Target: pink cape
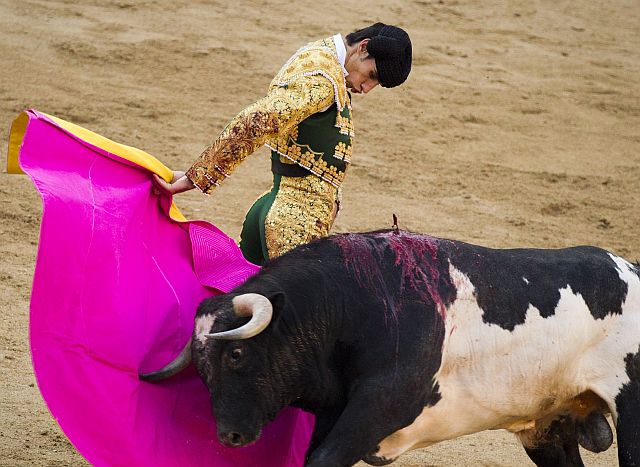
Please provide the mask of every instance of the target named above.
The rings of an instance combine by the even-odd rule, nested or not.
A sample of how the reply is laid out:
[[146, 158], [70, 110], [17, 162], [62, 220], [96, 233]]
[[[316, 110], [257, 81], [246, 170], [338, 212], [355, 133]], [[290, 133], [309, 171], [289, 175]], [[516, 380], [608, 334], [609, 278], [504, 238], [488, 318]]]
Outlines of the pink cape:
[[[244, 260], [236, 244], [216, 227], [203, 221], [179, 222], [181, 215], [169, 198], [152, 195], [150, 167], [166, 178], [169, 170], [147, 153], [114, 143], [75, 125], [29, 110], [17, 118], [10, 138], [9, 171], [13, 152], [18, 153], [20, 166], [32, 179], [43, 199], [43, 214], [30, 308], [30, 341], [34, 369], [39, 388], [53, 416], [80, 453], [93, 465], [126, 466], [249, 466], [272, 467], [302, 465], [313, 423], [311, 415], [289, 408], [264, 430], [261, 439], [254, 445], [236, 450], [219, 445], [207, 390], [192, 368], [162, 383], [145, 383], [138, 380], [138, 371], [147, 372], [162, 367], [180, 352], [191, 335], [196, 307], [203, 298], [229, 290], [257, 271], [258, 267]], [[129, 153], [134, 152], [136, 162], [132, 162]]]

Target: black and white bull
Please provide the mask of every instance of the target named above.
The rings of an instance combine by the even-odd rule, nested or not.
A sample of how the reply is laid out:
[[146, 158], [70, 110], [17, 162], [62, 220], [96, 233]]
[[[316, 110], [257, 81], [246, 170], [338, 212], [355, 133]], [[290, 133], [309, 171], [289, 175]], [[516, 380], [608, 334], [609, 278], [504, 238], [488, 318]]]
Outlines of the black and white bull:
[[262, 428], [289, 404], [311, 412], [317, 417], [307, 460], [309, 466], [349, 466], [362, 459], [375, 466], [389, 463], [408, 450], [488, 429], [506, 429], [517, 434], [530, 458], [540, 467], [582, 466], [578, 445], [597, 452], [607, 449], [614, 439], [604, 413], [611, 413], [616, 426], [620, 466], [640, 466], [640, 267], [594, 246], [554, 250], [532, 249], [492, 249], [400, 231], [334, 235], [298, 248], [268, 263], [259, 273], [228, 294], [205, 300], [198, 309], [192, 341], [174, 363], [143, 378], [155, 379], [172, 375], [193, 360], [211, 395], [219, 441], [228, 446], [244, 446], [257, 440]]

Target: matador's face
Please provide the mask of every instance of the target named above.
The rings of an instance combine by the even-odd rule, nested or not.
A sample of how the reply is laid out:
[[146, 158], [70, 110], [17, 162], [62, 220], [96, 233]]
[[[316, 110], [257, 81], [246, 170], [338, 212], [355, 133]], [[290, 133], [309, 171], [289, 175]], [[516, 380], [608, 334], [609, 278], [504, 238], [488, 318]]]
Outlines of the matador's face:
[[367, 53], [366, 48], [369, 39], [366, 39], [357, 44], [355, 51], [345, 60], [345, 67], [348, 73], [345, 79], [348, 88], [354, 93], [367, 93], [377, 86], [379, 83], [375, 60]]

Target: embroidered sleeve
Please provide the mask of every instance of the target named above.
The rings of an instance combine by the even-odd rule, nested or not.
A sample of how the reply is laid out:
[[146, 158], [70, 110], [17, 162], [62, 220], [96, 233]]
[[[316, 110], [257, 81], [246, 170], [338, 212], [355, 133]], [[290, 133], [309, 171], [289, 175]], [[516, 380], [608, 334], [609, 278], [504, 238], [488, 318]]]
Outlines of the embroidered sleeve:
[[267, 96], [246, 108], [231, 121], [211, 146], [207, 147], [198, 159], [186, 173], [187, 177], [204, 193], [210, 193], [221, 182], [250, 154], [263, 145], [268, 137], [278, 134], [286, 134], [294, 129], [301, 121], [332, 104], [335, 98], [334, 87], [330, 80], [318, 74], [310, 76], [302, 76], [285, 85], [273, 86]]

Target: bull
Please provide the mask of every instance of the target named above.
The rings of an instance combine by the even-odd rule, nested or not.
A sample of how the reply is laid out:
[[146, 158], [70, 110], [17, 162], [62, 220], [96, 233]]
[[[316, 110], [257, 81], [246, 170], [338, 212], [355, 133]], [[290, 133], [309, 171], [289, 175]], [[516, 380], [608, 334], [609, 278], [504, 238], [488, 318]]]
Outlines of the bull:
[[583, 466], [578, 445], [597, 453], [610, 447], [614, 438], [605, 414], [610, 413], [617, 430], [619, 466], [640, 466], [640, 267], [604, 250], [588, 246], [560, 249], [493, 249], [396, 230], [356, 234], [342, 234], [314, 241], [267, 263], [260, 272], [228, 294], [203, 300], [197, 311], [193, 336], [179, 357], [162, 370], [141, 376], [146, 381], [169, 377], [193, 362], [209, 391], [220, 443], [238, 448], [258, 440], [262, 428], [285, 406], [295, 406], [315, 414], [316, 422], [307, 455], [307, 466], [350, 466], [362, 459], [372, 465], [386, 465], [406, 451], [483, 430], [504, 428], [516, 434], [531, 460], [540, 467]]

